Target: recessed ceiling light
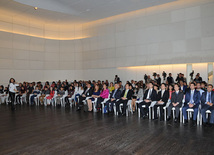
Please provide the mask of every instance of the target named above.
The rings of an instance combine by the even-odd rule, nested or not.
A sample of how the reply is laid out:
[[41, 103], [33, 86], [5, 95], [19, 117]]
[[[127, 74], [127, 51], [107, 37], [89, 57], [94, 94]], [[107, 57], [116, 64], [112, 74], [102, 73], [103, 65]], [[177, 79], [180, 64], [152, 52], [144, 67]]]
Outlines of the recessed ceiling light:
[[35, 10], [39, 9], [37, 8], [39, 7], [34, 7]]

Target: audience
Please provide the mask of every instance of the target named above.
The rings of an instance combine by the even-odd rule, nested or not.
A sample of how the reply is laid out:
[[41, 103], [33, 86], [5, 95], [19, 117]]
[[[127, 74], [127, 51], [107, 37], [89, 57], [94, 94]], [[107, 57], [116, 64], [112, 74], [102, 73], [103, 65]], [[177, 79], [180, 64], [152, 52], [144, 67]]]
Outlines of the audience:
[[[160, 121], [163, 121], [164, 112], [163, 107], [167, 109], [167, 122], [171, 119], [172, 108], [174, 107], [175, 113], [175, 117], [174, 122], [177, 122], [180, 114], [180, 110], [182, 110], [182, 114], [184, 118], [184, 125], [188, 125], [188, 120], [187, 109], [194, 109], [192, 126], [196, 126], [196, 122], [198, 118], [198, 114], [202, 114], [203, 125], [206, 127], [210, 127], [214, 126], [214, 109], [213, 102], [214, 104], [213, 86], [202, 80], [198, 72], [194, 80], [187, 85], [186, 79], [182, 73], [179, 73], [176, 79], [177, 83], [174, 84], [174, 80], [170, 72], [166, 80], [162, 80], [166, 83], [161, 83], [161, 79], [159, 74], [155, 75], [153, 81], [148, 74], [145, 85], [143, 80], [137, 81], [133, 80], [127, 81], [125, 86], [122, 85], [122, 82], [116, 74], [114, 83], [107, 80], [90, 81], [79, 81], [75, 80], [71, 83], [66, 80], [64, 81], [53, 81], [50, 86], [49, 81], [46, 81], [44, 85], [40, 82], [25, 82], [17, 84], [12, 77], [10, 81], [10, 94], [8, 88], [9, 87], [0, 86], [0, 103], [9, 103], [14, 111], [15, 107], [14, 104], [26, 103], [33, 106], [35, 97], [39, 100], [41, 105], [50, 105], [50, 102], [55, 102], [59, 105], [65, 102], [66, 107], [70, 107], [70, 100], [77, 104], [77, 111], [81, 110], [83, 101], [87, 107], [86, 111], [91, 112], [93, 111], [92, 104], [93, 102], [99, 112], [101, 107], [101, 103], [104, 102], [105, 108], [105, 113], [114, 113], [114, 106], [119, 114], [126, 115], [126, 109], [132, 110], [135, 114], [136, 108], [136, 103], [137, 101], [141, 117], [146, 118], [148, 113], [148, 107], [152, 104], [154, 112], [154, 117], [155, 121], [159, 117]], [[210, 109], [211, 115], [208, 121], [206, 111]], [[120, 113], [120, 105], [122, 108], [122, 113]]]

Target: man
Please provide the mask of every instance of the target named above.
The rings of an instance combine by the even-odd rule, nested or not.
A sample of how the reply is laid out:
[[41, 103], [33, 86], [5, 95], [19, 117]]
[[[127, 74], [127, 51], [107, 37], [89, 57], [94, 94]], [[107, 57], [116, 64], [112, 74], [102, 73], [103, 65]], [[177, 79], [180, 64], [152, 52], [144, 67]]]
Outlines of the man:
[[124, 89], [121, 95], [121, 98], [115, 103], [116, 105], [116, 112], [120, 111], [119, 110], [119, 105], [122, 103], [123, 104], [123, 108], [122, 115], [126, 115], [126, 109], [128, 100], [132, 100], [131, 99], [133, 92], [129, 89], [130, 85], [130, 84], [127, 83], [125, 86], [125, 91]]
[[[148, 89], [145, 91], [143, 99], [143, 102], [140, 102], [139, 105], [141, 116], [141, 117], [146, 118], [146, 117], [148, 113], [149, 108], [148, 110], [148, 108], [154, 100], [155, 102], [157, 98], [157, 93], [153, 88], [153, 84], [151, 81], [148, 85]], [[144, 108], [141, 106], [146, 105], [145, 111], [144, 112]]]
[[174, 83], [174, 80], [171, 73], [170, 72], [168, 78], [167, 76], [167, 81], [169, 85]]
[[180, 83], [180, 89], [185, 95], [185, 93], [187, 86], [185, 86], [183, 81], [181, 79], [179, 83]]
[[177, 83], [174, 85], [174, 90], [176, 91], [172, 93], [171, 99], [171, 103], [168, 108], [167, 110], [168, 112], [168, 116], [167, 120], [168, 122], [171, 118], [171, 111], [173, 107], [175, 107], [176, 115], [174, 121], [176, 123], [177, 123], [180, 110], [181, 106], [182, 106], [182, 102], [183, 98], [184, 95], [182, 91], [179, 91], [179, 85]]
[[29, 83], [29, 85], [27, 89], [27, 93], [26, 97], [27, 103], [31, 104], [29, 103], [29, 99], [30, 93], [31, 95], [34, 89], [33, 84], [31, 83]]
[[163, 114], [164, 110], [163, 112], [163, 107], [166, 106], [167, 103], [169, 98], [169, 92], [170, 91], [166, 90], [166, 85], [167, 84], [163, 83], [161, 85], [161, 89], [158, 93], [156, 106], [155, 104], [154, 107], [154, 119], [157, 119], [157, 107], [161, 108], [160, 109], [160, 121], [163, 121]]
[[177, 83], [180, 83], [180, 81], [184, 81], [183, 76], [182, 78], [182, 73], [179, 73], [175, 81], [177, 81]]
[[61, 105], [61, 102], [60, 98], [64, 96], [62, 95], [65, 95], [65, 92], [64, 87], [60, 87], [60, 90], [57, 91], [56, 102], [56, 103], [58, 106]]
[[195, 91], [195, 83], [192, 82], [190, 85], [190, 90], [186, 92], [185, 97], [184, 107], [182, 109], [183, 114], [184, 118], [184, 125], [187, 125], [188, 124], [187, 115], [187, 109], [192, 108], [194, 110], [193, 121], [193, 126], [196, 126], [196, 121], [198, 113], [198, 110], [200, 102], [200, 91], [199, 93], [196, 89]]
[[205, 90], [201, 89], [201, 83], [197, 83], [196, 86], [196, 90], [199, 91], [200, 95], [200, 99], [202, 95], [204, 91]]
[[[106, 103], [108, 113], [109, 112], [113, 112], [113, 106], [116, 102], [117, 99], [120, 99], [121, 95], [121, 91], [119, 89], [119, 84], [116, 83], [114, 86], [115, 90], [113, 90], [110, 96], [110, 98]], [[109, 106], [111, 102], [111, 108], [110, 110]]]
[[46, 85], [43, 91], [42, 89], [42, 93], [40, 97], [39, 95], [40, 104], [43, 105], [44, 103], [44, 99], [46, 95], [50, 94], [50, 91]]
[[162, 85], [161, 84], [161, 79], [159, 74], [157, 74], [157, 78], [156, 81], [158, 86]]
[[91, 84], [87, 83], [86, 87], [87, 86], [88, 87], [84, 90], [83, 94], [79, 97], [79, 100], [77, 104], [77, 111], [80, 111], [81, 109], [80, 104], [82, 104], [83, 100], [87, 99], [85, 98], [88, 97], [92, 96], [93, 92], [93, 90], [91, 86]]
[[[214, 102], [214, 92], [212, 91], [213, 89], [213, 85], [209, 84], [208, 83], [207, 91], [203, 93], [201, 99], [201, 103], [202, 107], [201, 112], [203, 120], [203, 122], [204, 126], [208, 126], [212, 127], [214, 124], [214, 104], [213, 106]], [[208, 110], [212, 111], [211, 112], [210, 124], [209, 125], [206, 117], [206, 111]]]

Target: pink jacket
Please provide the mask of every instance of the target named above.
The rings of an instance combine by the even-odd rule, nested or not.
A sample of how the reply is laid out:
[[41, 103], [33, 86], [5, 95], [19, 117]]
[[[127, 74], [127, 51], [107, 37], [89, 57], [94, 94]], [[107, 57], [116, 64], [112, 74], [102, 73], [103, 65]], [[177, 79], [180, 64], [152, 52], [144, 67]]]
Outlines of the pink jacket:
[[108, 98], [109, 94], [109, 90], [107, 89], [105, 90], [103, 90], [100, 95], [100, 97], [104, 98]]

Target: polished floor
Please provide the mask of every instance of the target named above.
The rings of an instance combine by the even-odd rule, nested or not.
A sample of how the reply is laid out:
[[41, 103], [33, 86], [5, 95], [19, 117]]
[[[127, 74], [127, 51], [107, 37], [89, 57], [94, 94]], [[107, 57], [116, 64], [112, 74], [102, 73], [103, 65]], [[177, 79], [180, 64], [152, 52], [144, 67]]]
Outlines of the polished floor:
[[58, 108], [50, 107], [38, 107], [18, 106], [16, 111], [12, 113], [8, 106], [0, 105], [0, 155], [9, 154], [22, 154], [26, 155], [31, 154], [45, 155], [54, 154], [58, 155], [65, 154], [72, 154], [76, 155], [80, 154], [111, 154], [137, 154], [141, 155], [146, 154], [209, 154], [214, 154], [214, 128], [194, 127], [189, 123], [189, 125], [185, 127], [180, 123], [152, 121], [147, 119], [139, 119], [136, 114], [126, 117], [124, 116], [104, 115], [100, 113], [93, 113], [77, 112], [73, 109]]

